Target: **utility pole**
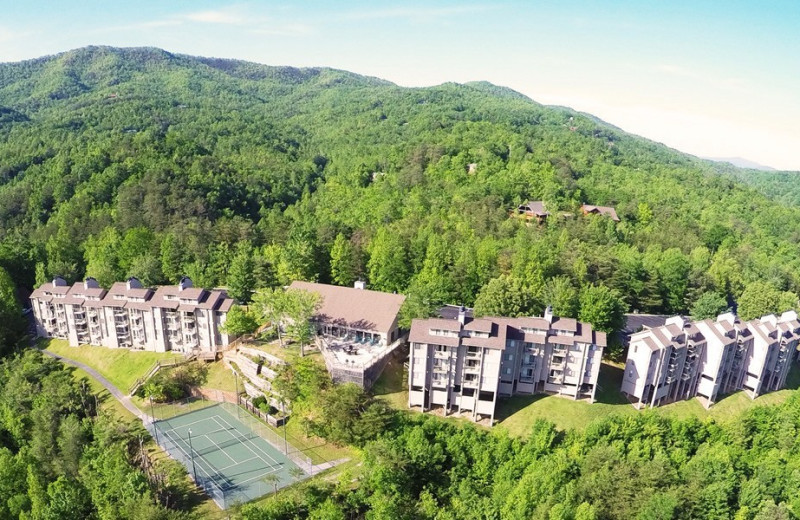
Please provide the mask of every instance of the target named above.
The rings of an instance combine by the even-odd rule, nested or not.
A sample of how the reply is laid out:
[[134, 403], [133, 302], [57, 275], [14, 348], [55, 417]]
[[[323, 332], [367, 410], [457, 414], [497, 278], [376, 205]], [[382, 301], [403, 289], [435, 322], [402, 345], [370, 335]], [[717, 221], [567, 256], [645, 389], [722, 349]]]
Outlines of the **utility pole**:
[[192, 446], [191, 429], [189, 429], [188, 432], [188, 436], [190, 451], [190, 455], [192, 467], [193, 475], [195, 483], [197, 483], [197, 479], [195, 463], [194, 458], [194, 451]]

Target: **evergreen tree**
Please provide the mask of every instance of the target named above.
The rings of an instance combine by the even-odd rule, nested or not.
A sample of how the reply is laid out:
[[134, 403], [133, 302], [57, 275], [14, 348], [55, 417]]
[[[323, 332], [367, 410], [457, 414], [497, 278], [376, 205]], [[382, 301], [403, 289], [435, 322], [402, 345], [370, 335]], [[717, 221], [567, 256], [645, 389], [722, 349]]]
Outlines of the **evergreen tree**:
[[227, 285], [229, 295], [241, 303], [248, 303], [251, 299], [256, 284], [255, 273], [255, 263], [253, 259], [253, 248], [249, 241], [245, 241], [239, 243], [235, 254], [228, 270]]
[[359, 276], [359, 269], [356, 250], [349, 240], [343, 234], [339, 233], [335, 239], [331, 251], [331, 263], [330, 267], [331, 273], [331, 279], [334, 284], [345, 286], [352, 286]]
[[407, 286], [409, 274], [405, 248], [399, 236], [386, 228], [381, 228], [370, 245], [369, 252], [369, 260], [367, 264], [370, 286], [377, 290], [389, 292], [400, 292]]

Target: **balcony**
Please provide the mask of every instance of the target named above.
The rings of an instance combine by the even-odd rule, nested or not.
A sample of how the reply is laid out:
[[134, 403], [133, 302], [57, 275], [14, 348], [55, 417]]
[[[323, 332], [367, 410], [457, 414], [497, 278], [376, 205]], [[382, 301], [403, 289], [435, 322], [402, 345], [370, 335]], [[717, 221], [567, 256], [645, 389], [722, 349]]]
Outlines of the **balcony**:
[[477, 377], [472, 379], [468, 379], [464, 378], [462, 386], [465, 387], [473, 388], [477, 388], [479, 383], [479, 379]]
[[462, 371], [466, 374], [479, 374], [480, 372], [480, 367], [479, 365], [471, 366], [465, 365]]

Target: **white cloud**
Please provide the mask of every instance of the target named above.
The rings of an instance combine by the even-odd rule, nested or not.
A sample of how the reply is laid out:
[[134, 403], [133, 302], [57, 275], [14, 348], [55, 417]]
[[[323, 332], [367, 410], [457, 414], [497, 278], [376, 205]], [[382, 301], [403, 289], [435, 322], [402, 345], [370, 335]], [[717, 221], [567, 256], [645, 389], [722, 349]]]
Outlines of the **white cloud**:
[[749, 91], [747, 82], [744, 78], [734, 77], [718, 77], [712, 73], [708, 72], [699, 72], [685, 67], [672, 64], [661, 64], [655, 67], [656, 71], [669, 75], [685, 79], [704, 84], [710, 88], [742, 93]]
[[301, 36], [311, 34], [315, 32], [313, 27], [305, 24], [295, 23], [279, 24], [263, 23], [261, 27], [249, 31], [253, 34], [276, 36]]
[[407, 19], [416, 22], [430, 22], [434, 20], [454, 16], [485, 11], [489, 9], [487, 6], [473, 5], [466, 6], [437, 8], [429, 7], [406, 7], [353, 12], [344, 14], [343, 19], [356, 20], [391, 19]]
[[181, 20], [175, 19], [166, 19], [162, 20], [157, 20], [146, 22], [132, 26], [138, 28], [145, 28], [143, 29], [166, 27], [180, 25], [183, 23]]
[[214, 24], [235, 25], [245, 25], [249, 23], [249, 19], [245, 16], [238, 13], [232, 10], [206, 10], [187, 14], [183, 17], [189, 21]]
[[0, 42], [8, 42], [17, 41], [28, 37], [35, 33], [31, 31], [16, 31], [0, 25]]

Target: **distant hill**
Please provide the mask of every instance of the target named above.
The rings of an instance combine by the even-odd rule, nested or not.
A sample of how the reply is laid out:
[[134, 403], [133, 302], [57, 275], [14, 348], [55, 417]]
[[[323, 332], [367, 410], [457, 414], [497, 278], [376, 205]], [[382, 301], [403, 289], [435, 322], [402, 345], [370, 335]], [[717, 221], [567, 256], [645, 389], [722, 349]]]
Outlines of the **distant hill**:
[[750, 169], [764, 171], [775, 171], [775, 169], [740, 157], [716, 158], [708, 157], [707, 160], [724, 163], [728, 163], [739, 168]]
[[[483, 82], [412, 88], [331, 68], [272, 67], [243, 61], [187, 56], [152, 48], [88, 47], [24, 62], [0, 64], [0, 262], [22, 286], [58, 273], [72, 280], [88, 274], [109, 280], [135, 274], [155, 283], [190, 274], [199, 285], [276, 284], [299, 278], [348, 283], [361, 276], [375, 289], [406, 292], [417, 316], [439, 302], [472, 305], [482, 288], [499, 275], [509, 276], [524, 294], [522, 312], [539, 312], [558, 290], [565, 314], [578, 314], [578, 295], [594, 284], [609, 286], [632, 309], [654, 313], [686, 312], [700, 294], [713, 290], [734, 299], [754, 280], [767, 280], [783, 292], [800, 290], [800, 209], [781, 205], [748, 185], [751, 171], [702, 160], [622, 131], [594, 117], [565, 108], [544, 106], [510, 89]], [[526, 199], [543, 200], [553, 215], [568, 213], [576, 218], [553, 218], [544, 226], [529, 226], [508, 212]], [[622, 222], [579, 216], [581, 203], [614, 206]]]

